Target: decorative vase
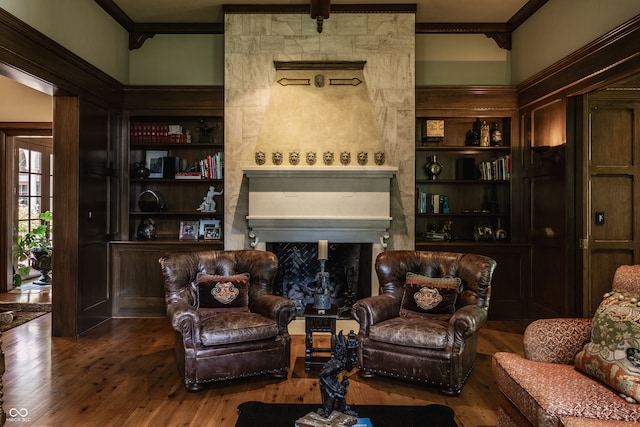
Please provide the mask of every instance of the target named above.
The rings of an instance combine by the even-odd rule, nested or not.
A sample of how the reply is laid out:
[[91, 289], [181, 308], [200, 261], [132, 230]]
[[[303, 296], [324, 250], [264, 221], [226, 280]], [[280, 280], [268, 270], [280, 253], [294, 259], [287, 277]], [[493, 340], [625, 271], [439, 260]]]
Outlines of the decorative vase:
[[490, 145], [490, 125], [485, 121], [483, 121], [481, 125], [480, 132], [480, 146], [485, 147], [489, 147]]
[[502, 144], [502, 133], [498, 127], [498, 123], [494, 122], [493, 121], [491, 125], [490, 136], [490, 140], [491, 146], [501, 146]]
[[425, 172], [430, 179], [436, 180], [438, 176], [442, 171], [443, 167], [441, 163], [437, 159], [437, 155], [432, 155], [427, 163], [424, 168]]
[[41, 275], [33, 284], [40, 285], [52, 285], [52, 280], [50, 274], [52, 265], [51, 264], [51, 251], [46, 249], [36, 248], [32, 248], [31, 253], [30, 264], [32, 268], [39, 271]]

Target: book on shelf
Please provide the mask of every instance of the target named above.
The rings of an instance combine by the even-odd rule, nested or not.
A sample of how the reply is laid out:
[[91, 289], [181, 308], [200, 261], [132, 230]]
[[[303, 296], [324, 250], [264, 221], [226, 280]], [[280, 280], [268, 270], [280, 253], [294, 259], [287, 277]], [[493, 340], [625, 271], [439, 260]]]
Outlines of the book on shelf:
[[445, 195], [427, 193], [418, 188], [416, 190], [416, 209], [417, 213], [449, 213], [448, 202], [448, 197]]
[[185, 132], [182, 126], [178, 124], [143, 122], [131, 122], [130, 127], [130, 143], [134, 144], [161, 143], [191, 143], [189, 131]]
[[481, 180], [509, 180], [511, 176], [511, 156], [507, 154], [507, 155], [499, 157], [491, 161], [487, 161], [479, 163], [480, 177]]
[[202, 179], [201, 173], [199, 172], [177, 172], [175, 175], [175, 179], [184, 179], [191, 180], [189, 179], [198, 180]]
[[204, 158], [199, 161], [199, 165], [201, 173], [202, 178], [207, 179], [223, 179], [223, 165], [224, 165], [222, 152], [218, 152]]

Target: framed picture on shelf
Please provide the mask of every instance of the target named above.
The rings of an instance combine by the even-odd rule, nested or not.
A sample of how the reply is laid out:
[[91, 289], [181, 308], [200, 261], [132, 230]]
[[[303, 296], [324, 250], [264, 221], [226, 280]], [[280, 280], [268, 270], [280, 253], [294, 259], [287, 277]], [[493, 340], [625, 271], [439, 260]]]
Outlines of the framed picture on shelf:
[[[199, 222], [199, 236], [201, 236], [206, 239], [206, 235], [205, 230], [211, 230], [211, 228], [218, 228], [218, 237], [214, 239], [219, 239], [220, 221], [217, 219], [201, 219]], [[213, 239], [215, 238], [210, 238]]]
[[210, 225], [206, 225], [204, 228], [204, 232], [203, 236], [204, 240], [220, 240], [221, 236], [220, 228], [215, 226]]
[[198, 221], [181, 221], [180, 225], [179, 240], [198, 240], [199, 225]]
[[441, 119], [436, 120], [432, 119], [427, 119], [425, 122], [425, 132], [426, 138], [425, 142], [430, 143], [440, 144], [444, 141], [445, 127], [445, 121]]
[[163, 158], [169, 155], [169, 150], [147, 150], [145, 153], [145, 158], [146, 164], [150, 171], [149, 178], [163, 178]]

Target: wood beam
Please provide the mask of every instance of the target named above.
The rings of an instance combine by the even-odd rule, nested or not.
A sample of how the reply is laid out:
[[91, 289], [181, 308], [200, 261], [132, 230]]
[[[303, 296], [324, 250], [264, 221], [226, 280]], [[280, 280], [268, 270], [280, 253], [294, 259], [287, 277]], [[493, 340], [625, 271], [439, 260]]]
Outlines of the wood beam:
[[552, 96], [573, 96], [582, 94], [605, 87], [639, 72], [640, 68], [640, 53], [637, 48], [640, 44], [640, 15], [624, 23], [608, 33], [562, 59], [517, 85], [519, 96], [519, 108], [524, 108], [534, 103], [538, 103]]

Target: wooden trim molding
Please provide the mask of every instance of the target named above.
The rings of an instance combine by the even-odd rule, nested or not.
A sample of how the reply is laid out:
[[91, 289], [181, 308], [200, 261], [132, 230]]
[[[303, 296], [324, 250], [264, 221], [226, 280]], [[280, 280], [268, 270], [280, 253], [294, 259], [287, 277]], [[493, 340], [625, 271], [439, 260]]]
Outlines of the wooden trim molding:
[[427, 86], [425, 87], [416, 87], [415, 103], [417, 116], [439, 116], [443, 114], [450, 114], [459, 115], [465, 112], [481, 115], [501, 111], [509, 115], [518, 110], [516, 88], [512, 86]]
[[[196, 23], [136, 23], [112, 0], [93, 0], [119, 23], [129, 34], [129, 50], [141, 48], [145, 41], [157, 34], [224, 34], [224, 24], [220, 22]], [[507, 23], [416, 23], [415, 34], [442, 33], [465, 34], [475, 34], [480, 33], [492, 38], [502, 48], [511, 50], [511, 33], [549, 0], [529, 0]], [[222, 9], [222, 15], [229, 14], [310, 14], [311, 10], [311, 4], [265, 4], [261, 5], [247, 4], [223, 4]], [[388, 4], [336, 4], [330, 5], [330, 13], [417, 13], [417, 4], [413, 3]]]
[[[219, 22], [201, 23], [136, 23], [112, 0], [93, 0], [100, 6], [120, 24], [123, 28], [129, 32], [129, 50], [139, 49], [146, 40], [153, 37], [157, 34], [224, 34], [224, 24]], [[507, 23], [416, 23], [415, 34], [441, 33], [464, 34], [483, 34], [492, 39], [503, 49], [511, 50], [511, 33], [549, 0], [529, 0]], [[222, 8], [222, 14], [309, 14], [311, 10], [311, 4], [279, 4], [263, 5], [241, 4], [224, 4]], [[416, 3], [391, 4], [338, 4], [330, 5], [330, 13], [416, 13], [418, 7]]]
[[[222, 10], [223, 14], [293, 14], [310, 13], [310, 4], [304, 4], [276, 5], [230, 4], [224, 4]], [[332, 4], [330, 7], [330, 13], [415, 13], [417, 10], [417, 5], [408, 3], [404, 4], [393, 4]]]
[[157, 34], [224, 34], [224, 26], [220, 23], [136, 23], [112, 0], [93, 0], [104, 10], [121, 26], [129, 33], [129, 50], [134, 50], [140, 48], [146, 40], [153, 37]]
[[85, 96], [99, 103], [107, 103], [111, 105], [120, 105], [121, 99], [122, 84], [99, 69], [7, 12], [0, 8], [0, 74], [10, 78], [49, 95], [59, 95], [69, 92]]
[[52, 136], [52, 122], [0, 122], [0, 131], [2, 131], [8, 135], [19, 135], [24, 134], [24, 130], [28, 130], [30, 135]]
[[[224, 24], [215, 22], [207, 23], [134, 23], [113, 0], [93, 0], [117, 21], [123, 28], [129, 32], [129, 50], [141, 48], [145, 41], [157, 34], [224, 34]], [[511, 33], [549, 0], [530, 0], [506, 23], [416, 23], [416, 34], [438, 33], [471, 34], [481, 33], [494, 40], [503, 49], [511, 50]], [[330, 12], [337, 13], [414, 13], [418, 10], [416, 4], [339, 4], [330, 6]], [[280, 14], [301, 14], [310, 12], [310, 5], [269, 5], [232, 4], [223, 6], [223, 14], [275, 13]]]
[[224, 88], [220, 86], [151, 86], [139, 85], [137, 86], [128, 86], [123, 89], [123, 108], [135, 115], [163, 115], [163, 110], [172, 115], [207, 116], [224, 116]]
[[521, 109], [545, 100], [552, 96], [573, 96], [583, 94], [606, 86], [640, 72], [640, 52], [638, 48], [640, 44], [640, 14], [613, 30], [517, 85], [519, 96], [518, 103]]
[[416, 34], [442, 33], [457, 34], [484, 34], [488, 37], [492, 38], [500, 48], [511, 50], [511, 31], [508, 31], [508, 25], [505, 23], [457, 23], [453, 24], [449, 23], [416, 23]]
[[510, 51], [512, 47], [512, 32], [544, 5], [549, 0], [529, 0], [508, 22], [504, 23], [416, 23], [416, 34], [438, 33], [461, 34], [484, 34], [488, 37], [494, 40], [499, 47]]
[[274, 66], [276, 70], [363, 70], [367, 61], [274, 61]]

